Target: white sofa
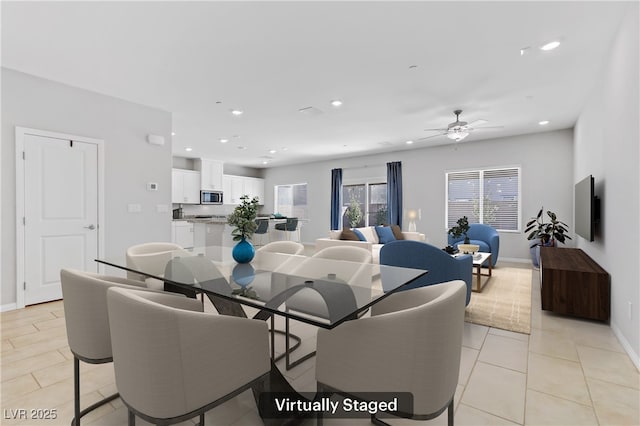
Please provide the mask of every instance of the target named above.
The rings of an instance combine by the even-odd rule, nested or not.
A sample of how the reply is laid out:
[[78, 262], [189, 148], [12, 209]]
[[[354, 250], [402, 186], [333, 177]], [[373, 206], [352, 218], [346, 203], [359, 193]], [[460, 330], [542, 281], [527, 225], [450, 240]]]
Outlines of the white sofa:
[[[329, 238], [317, 238], [315, 248], [316, 252], [325, 248], [335, 246], [351, 246], [364, 248], [372, 253], [372, 263], [379, 263], [379, 254], [383, 244], [380, 243], [374, 226], [368, 226], [370, 227], [354, 228], [361, 232], [367, 241], [340, 240], [342, 230], [333, 230], [329, 231]], [[425, 233], [402, 231], [405, 240], [409, 240], [426, 241]]]

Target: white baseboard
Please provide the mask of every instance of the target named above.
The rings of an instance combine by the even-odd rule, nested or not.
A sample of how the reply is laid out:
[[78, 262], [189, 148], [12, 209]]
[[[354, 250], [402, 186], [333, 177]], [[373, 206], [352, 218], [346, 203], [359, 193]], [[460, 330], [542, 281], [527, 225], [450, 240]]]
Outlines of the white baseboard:
[[611, 322], [610, 326], [612, 330], [616, 336], [628, 355], [639, 371], [640, 371], [640, 357], [633, 349], [625, 337], [615, 323]]
[[12, 304], [8, 304], [2, 305], [0, 307], [0, 312], [15, 310], [17, 309], [17, 307], [16, 303], [10, 303]]

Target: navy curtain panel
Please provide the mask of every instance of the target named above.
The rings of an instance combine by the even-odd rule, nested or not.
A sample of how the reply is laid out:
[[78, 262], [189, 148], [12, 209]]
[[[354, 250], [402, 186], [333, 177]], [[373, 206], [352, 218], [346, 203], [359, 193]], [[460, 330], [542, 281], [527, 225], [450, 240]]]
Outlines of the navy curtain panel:
[[341, 229], [342, 209], [342, 168], [331, 169], [331, 229], [334, 230]]
[[401, 162], [391, 162], [387, 164], [387, 217], [389, 225], [397, 225], [402, 227], [402, 207], [403, 203], [402, 194], [402, 169]]

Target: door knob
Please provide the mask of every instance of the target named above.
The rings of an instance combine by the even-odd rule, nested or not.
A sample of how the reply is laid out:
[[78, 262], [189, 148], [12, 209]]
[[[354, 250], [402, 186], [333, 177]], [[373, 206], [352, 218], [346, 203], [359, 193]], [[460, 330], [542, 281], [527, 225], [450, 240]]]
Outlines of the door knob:
[[86, 229], [93, 230], [96, 228], [93, 224], [91, 224], [88, 226], [83, 227]]

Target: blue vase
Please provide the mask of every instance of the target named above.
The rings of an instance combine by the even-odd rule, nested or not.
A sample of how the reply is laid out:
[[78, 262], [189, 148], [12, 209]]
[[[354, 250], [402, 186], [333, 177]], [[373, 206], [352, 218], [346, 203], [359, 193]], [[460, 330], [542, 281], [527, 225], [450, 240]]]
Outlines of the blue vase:
[[538, 269], [539, 267], [539, 255], [540, 247], [537, 243], [536, 245], [530, 247], [530, 253], [532, 262], [534, 269]]
[[234, 247], [232, 251], [232, 256], [235, 261], [239, 263], [248, 263], [254, 258], [255, 254], [255, 250], [253, 246], [250, 242], [245, 239], [241, 239]]
[[237, 284], [242, 287], [247, 287], [253, 280], [255, 276], [255, 271], [252, 265], [248, 263], [236, 264], [233, 269], [232, 274], [233, 281]]

